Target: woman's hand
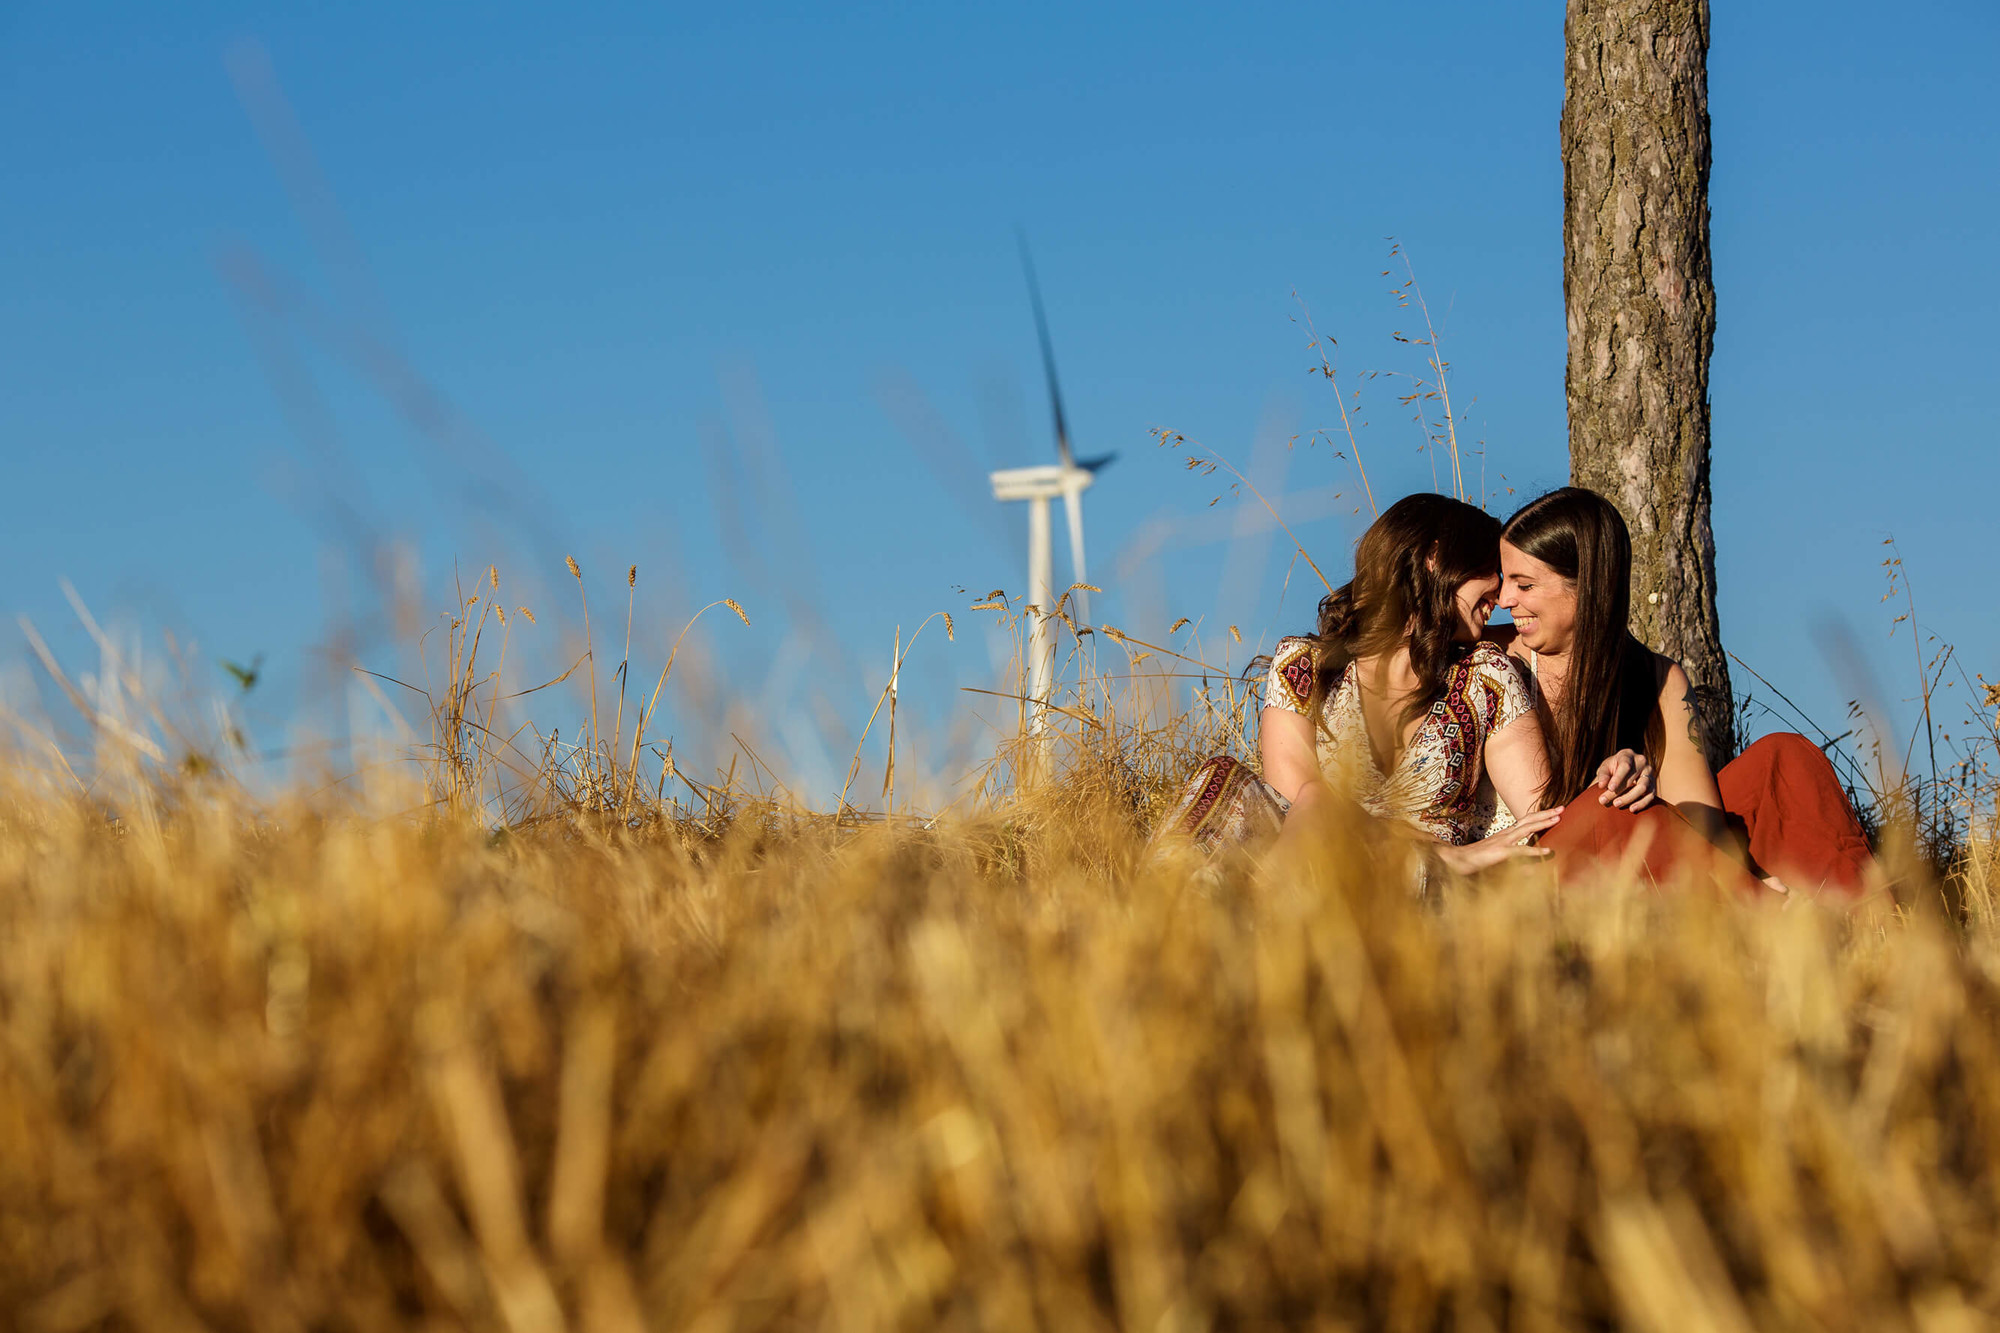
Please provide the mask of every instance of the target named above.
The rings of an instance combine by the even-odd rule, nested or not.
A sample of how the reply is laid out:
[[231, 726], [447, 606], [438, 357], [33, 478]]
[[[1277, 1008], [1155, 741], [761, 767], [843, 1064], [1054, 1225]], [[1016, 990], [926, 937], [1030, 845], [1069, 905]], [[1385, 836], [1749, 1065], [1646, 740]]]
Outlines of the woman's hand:
[[1526, 816], [1513, 825], [1478, 842], [1462, 846], [1440, 845], [1435, 849], [1439, 859], [1449, 870], [1461, 875], [1468, 875], [1506, 861], [1519, 859], [1538, 860], [1552, 855], [1549, 849], [1527, 846], [1529, 839], [1555, 826], [1562, 812], [1563, 806], [1551, 810], [1539, 811]]
[[1655, 800], [1656, 776], [1650, 760], [1641, 752], [1623, 748], [1601, 763], [1594, 781], [1603, 790], [1598, 799], [1600, 804], [1634, 811], [1643, 810]]

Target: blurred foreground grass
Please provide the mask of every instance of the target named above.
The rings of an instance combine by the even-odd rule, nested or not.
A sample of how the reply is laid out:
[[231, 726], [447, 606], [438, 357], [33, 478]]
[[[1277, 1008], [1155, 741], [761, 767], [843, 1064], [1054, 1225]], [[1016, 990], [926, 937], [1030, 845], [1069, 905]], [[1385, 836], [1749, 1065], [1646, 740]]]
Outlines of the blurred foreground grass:
[[414, 822], [343, 809], [179, 799], [150, 821], [106, 822], [99, 808], [15, 789], [0, 806], [0, 1308], [17, 1329], [1442, 1328], [1974, 1328], [2000, 1314], [2000, 946], [1983, 881], [1946, 899], [1919, 872], [1853, 911], [1604, 887], [1559, 897], [1534, 874], [1457, 891], [1436, 911], [1406, 897], [1390, 852], [1352, 835], [1303, 875], [1145, 863], [1128, 799], [1077, 777], [956, 826], [848, 825], [746, 808], [725, 829], [550, 823], [499, 840], [467, 821]]
[[[2000, 1322], [2000, 947], [1990, 755], [1979, 750], [1957, 784], [1878, 794], [1887, 869], [1861, 905], [1725, 901], [1698, 887], [1652, 894], [1615, 881], [1560, 893], [1536, 867], [1414, 902], [1399, 849], [1350, 828], [1303, 868], [1149, 859], [1143, 834], [1176, 779], [1212, 748], [1246, 749], [1251, 697], [1192, 653], [1102, 630], [1130, 663], [1170, 658], [1205, 675], [1188, 712], [1120, 711], [1110, 675], [1086, 674], [1067, 695], [1046, 761], [1006, 747], [956, 819], [817, 814], [684, 775], [646, 729], [674, 658], [642, 707], [592, 710], [585, 743], [521, 750], [502, 671], [478, 664], [492, 604], [460, 596], [418, 783], [255, 802], [167, 725], [106, 711], [140, 690], [69, 691], [114, 759], [90, 799], [16, 752], [0, 785], [0, 1328], [53, 1330], [1062, 1329], [1974, 1329]], [[1938, 791], [1956, 801], [1952, 837], [1939, 839]]]

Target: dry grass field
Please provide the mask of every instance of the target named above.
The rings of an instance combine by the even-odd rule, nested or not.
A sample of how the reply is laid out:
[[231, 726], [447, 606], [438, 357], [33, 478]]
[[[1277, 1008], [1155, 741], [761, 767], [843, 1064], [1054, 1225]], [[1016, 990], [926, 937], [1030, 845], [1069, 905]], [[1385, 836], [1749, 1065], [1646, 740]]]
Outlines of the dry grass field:
[[0, 797], [0, 1325], [26, 1330], [1089, 1329], [1977, 1329], [2000, 1322], [2000, 923], [1993, 906], [1991, 806], [1966, 809], [1966, 844], [1941, 882], [1892, 825], [1877, 891], [1859, 906], [1727, 901], [1699, 888], [1650, 894], [1618, 881], [1559, 895], [1537, 872], [1455, 886], [1438, 907], [1408, 897], [1395, 851], [1352, 829], [1305, 864], [1202, 866], [1145, 856], [1144, 825], [1175, 770], [1219, 736], [1199, 718], [1143, 733], [1077, 704], [1041, 784], [1000, 783], [947, 819], [832, 817], [726, 792], [675, 807], [621, 775], [636, 706], [505, 835], [452, 799], [480, 786], [476, 650], [455, 657], [427, 772], [438, 803], [415, 815], [383, 793], [254, 801], [216, 775], [135, 768], [114, 801], [79, 799], [22, 757]]

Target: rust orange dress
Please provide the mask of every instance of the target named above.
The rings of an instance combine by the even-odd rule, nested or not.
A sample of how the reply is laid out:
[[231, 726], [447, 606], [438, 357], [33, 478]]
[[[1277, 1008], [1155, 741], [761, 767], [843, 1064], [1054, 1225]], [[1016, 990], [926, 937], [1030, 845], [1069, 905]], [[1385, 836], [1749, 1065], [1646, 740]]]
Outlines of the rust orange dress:
[[1709, 865], [1719, 882], [1752, 894], [1766, 891], [1756, 876], [1775, 875], [1794, 891], [1859, 894], [1871, 856], [1864, 834], [1825, 754], [1804, 736], [1778, 732], [1754, 742], [1716, 775], [1726, 815], [1747, 839], [1752, 874], [1713, 848], [1679, 811], [1661, 801], [1638, 813], [1599, 805], [1596, 785], [1569, 803], [1556, 827], [1541, 836], [1540, 845], [1550, 848], [1562, 879], [1631, 857], [1639, 874], [1657, 884], [1669, 883], [1691, 868]]

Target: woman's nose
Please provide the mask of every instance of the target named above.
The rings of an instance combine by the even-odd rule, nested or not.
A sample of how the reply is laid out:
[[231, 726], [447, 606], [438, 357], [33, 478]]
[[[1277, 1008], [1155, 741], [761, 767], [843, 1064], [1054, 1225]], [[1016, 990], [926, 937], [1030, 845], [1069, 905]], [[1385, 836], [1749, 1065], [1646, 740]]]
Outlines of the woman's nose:
[[1503, 585], [1498, 595], [1497, 606], [1503, 609], [1510, 609], [1517, 604], [1518, 600], [1515, 591], [1511, 587]]

